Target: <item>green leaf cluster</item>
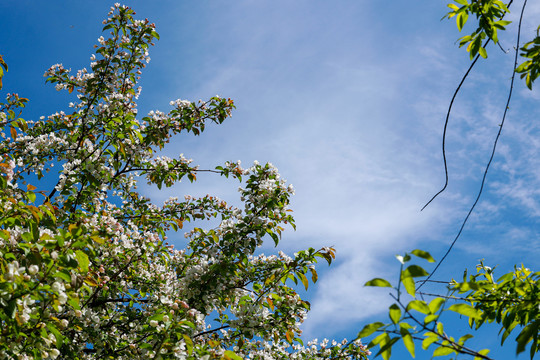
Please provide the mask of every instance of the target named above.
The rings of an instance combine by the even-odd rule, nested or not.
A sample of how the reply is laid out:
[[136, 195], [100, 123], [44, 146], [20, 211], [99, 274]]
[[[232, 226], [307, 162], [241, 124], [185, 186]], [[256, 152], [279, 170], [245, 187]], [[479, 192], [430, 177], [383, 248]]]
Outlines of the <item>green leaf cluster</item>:
[[455, 4], [449, 2], [448, 7], [452, 10], [444, 17], [449, 19], [455, 17], [458, 29], [461, 33], [471, 14], [475, 17], [477, 22], [476, 29], [469, 35], [465, 35], [459, 39], [459, 47], [467, 45], [466, 49], [472, 59], [478, 54], [484, 58], [487, 58], [487, 52], [483, 43], [487, 38], [496, 44], [499, 42], [498, 33], [499, 30], [504, 31], [511, 21], [503, 20], [504, 17], [509, 11], [507, 4], [499, 0], [470, 0], [455, 0]]
[[521, 74], [520, 77], [525, 79], [525, 82], [528, 88], [532, 90], [532, 85], [535, 80], [540, 76], [540, 25], [537, 29], [537, 33], [536, 37], [532, 40], [526, 43], [521, 49], [521, 56], [527, 59], [521, 65], [516, 68], [516, 72]]

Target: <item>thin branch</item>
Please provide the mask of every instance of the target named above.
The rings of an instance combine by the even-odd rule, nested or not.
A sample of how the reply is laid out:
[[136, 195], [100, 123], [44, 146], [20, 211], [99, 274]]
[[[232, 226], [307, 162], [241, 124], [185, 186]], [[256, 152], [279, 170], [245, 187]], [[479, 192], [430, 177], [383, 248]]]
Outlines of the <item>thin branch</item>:
[[[477, 55], [462, 78], [451, 99], [448, 110], [446, 115], [442, 138], [442, 150], [443, 160], [445, 175], [445, 181], [444, 186], [421, 208], [421, 212], [439, 195], [444, 192], [448, 185], [449, 176], [448, 175], [448, 169], [446, 155], [446, 137], [449, 120], [454, 101], [457, 95], [470, 72], [478, 60], [480, 56]], [[489, 38], [483, 46], [484, 48], [490, 40]]]
[[218, 331], [223, 329], [230, 328], [230, 326], [229, 325], [225, 325], [218, 328], [212, 329], [205, 331], [202, 332], [194, 335], [193, 338], [194, 339], [201, 336]]

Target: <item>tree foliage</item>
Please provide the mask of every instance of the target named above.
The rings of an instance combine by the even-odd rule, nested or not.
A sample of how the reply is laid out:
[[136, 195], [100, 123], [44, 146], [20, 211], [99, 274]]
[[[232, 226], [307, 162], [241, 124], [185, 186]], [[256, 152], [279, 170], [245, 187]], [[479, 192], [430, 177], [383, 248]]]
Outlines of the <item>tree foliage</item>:
[[[213, 169], [201, 169], [182, 155], [172, 159], [157, 154], [177, 133], [201, 134], [208, 123], [222, 124], [234, 108], [233, 100], [215, 97], [197, 103], [184, 100], [171, 101], [169, 112], [153, 111], [139, 120], [136, 102], [140, 92], [137, 83], [149, 59], [148, 52], [153, 40], [160, 39], [152, 23], [134, 19], [134, 12], [129, 7], [114, 5], [104, 23], [104, 35], [98, 39], [90, 67], [73, 73], [58, 63], [45, 72], [46, 81], [74, 96], [68, 112], [60, 111], [36, 121], [26, 120], [21, 116], [28, 99], [10, 93], [0, 107], [1, 140], [0, 145], [0, 318], [0, 359], [209, 359], [270, 358], [281, 359], [344, 358], [365, 359], [369, 353], [359, 340], [328, 343], [315, 341], [302, 345], [299, 327], [311, 306], [291, 287], [296, 283], [306, 288], [318, 279], [314, 265], [321, 257], [330, 264], [334, 258], [333, 248], [308, 249], [289, 256], [281, 252], [273, 256], [256, 255], [265, 238], [272, 239], [277, 246], [285, 226], [295, 226], [288, 204], [293, 191], [271, 164], [257, 164], [245, 169], [237, 162], [228, 162]], [[240, 197], [244, 208], [237, 208], [213, 196], [172, 198], [159, 207], [137, 192], [137, 183], [143, 179], [159, 188], [172, 185], [185, 178], [193, 183], [202, 172], [241, 180]], [[186, 233], [187, 249], [178, 249], [166, 243], [168, 233], [181, 230], [187, 222], [194, 222], [193, 230]], [[197, 222], [215, 218], [220, 222], [215, 228], [200, 228]], [[0, 80], [9, 68], [1, 57]]]
[[[368, 345], [368, 347], [380, 346], [379, 352], [385, 360], [390, 358], [392, 345], [401, 340], [413, 358], [416, 350], [415, 340], [420, 343], [423, 350], [433, 349], [433, 357], [455, 354], [471, 355], [476, 359], [488, 359], [489, 349], [476, 350], [466, 347], [466, 343], [474, 334], [465, 334], [456, 339], [445, 329], [443, 321], [448, 319], [449, 313], [453, 313], [468, 319], [468, 327], [476, 330], [486, 323], [496, 323], [500, 328], [501, 346], [512, 333], [516, 334], [517, 354], [525, 351], [528, 345], [531, 360], [540, 349], [538, 342], [540, 323], [539, 297], [540, 289], [540, 272], [535, 273], [522, 266], [494, 281], [494, 270], [482, 263], [478, 265], [476, 274], [467, 276], [466, 271], [461, 281], [452, 280], [446, 284], [447, 294], [439, 295], [423, 292], [417, 289], [429, 273], [417, 264], [407, 265], [412, 259], [411, 255], [422, 254], [424, 259], [433, 262], [433, 258], [426, 252], [415, 250], [408, 254], [397, 257], [401, 264], [400, 279], [392, 296], [396, 302], [389, 307], [390, 323], [378, 322], [366, 325], [359, 333], [358, 337], [365, 338], [377, 332], [381, 332]], [[393, 287], [390, 283], [383, 279], [375, 279], [366, 283], [366, 286]]]
[[[540, 272], [534, 272], [522, 265], [495, 280], [494, 270], [481, 262], [476, 268], [476, 274], [467, 276], [467, 270], [461, 281], [451, 280], [445, 283], [446, 294], [421, 292], [421, 287], [431, 280], [431, 275], [417, 264], [408, 265], [413, 255], [434, 263], [430, 254], [420, 250], [415, 250], [397, 258], [401, 264], [398, 283], [394, 286], [385, 279], [377, 278], [367, 282], [365, 286], [390, 287], [395, 290], [391, 295], [396, 302], [389, 307], [389, 323], [376, 322], [367, 325], [358, 333], [358, 338], [373, 336], [367, 348], [379, 347], [378, 354], [386, 360], [390, 358], [393, 345], [401, 341], [413, 358], [419, 343], [423, 350], [432, 350], [432, 357], [469, 355], [475, 359], [489, 359], [489, 349], [478, 350], [467, 347], [467, 341], [474, 336], [470, 333], [454, 338], [443, 323], [453, 313], [469, 320], [467, 326], [476, 331], [485, 324], [493, 323], [498, 326], [502, 346], [510, 335], [515, 335], [517, 355], [527, 350], [532, 360], [540, 351]], [[462, 84], [479, 57], [488, 58], [486, 47], [490, 43], [499, 44], [499, 32], [504, 31], [511, 22], [504, 19], [513, 1], [507, 3], [497, 0], [456, 0], [448, 5], [451, 10], [444, 18], [455, 18], [457, 27], [461, 33], [472, 14], [475, 21], [472, 33], [458, 39], [460, 47], [465, 46], [473, 62], [456, 90], [448, 111], [443, 136], [443, 156], [446, 166], [444, 139], [453, 101]], [[454, 241], [448, 250], [446, 256], [460, 235], [481, 194], [484, 183], [503, 125], [512, 93], [514, 76], [517, 72], [530, 90], [540, 74], [540, 34], [537, 29], [536, 37], [520, 46], [521, 24], [527, 1], [522, 6], [515, 50], [515, 63], [508, 98], [499, 132], [495, 140], [491, 158], [486, 167], [479, 193]], [[518, 52], [525, 60], [518, 66]], [[428, 204], [445, 189], [447, 185], [431, 199]]]

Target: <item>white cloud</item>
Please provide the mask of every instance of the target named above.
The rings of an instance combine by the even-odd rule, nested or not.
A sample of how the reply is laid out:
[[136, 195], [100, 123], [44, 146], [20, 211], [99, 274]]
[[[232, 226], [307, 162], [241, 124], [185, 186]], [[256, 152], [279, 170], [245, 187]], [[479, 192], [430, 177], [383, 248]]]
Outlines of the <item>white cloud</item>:
[[[201, 71], [183, 80], [196, 86], [191, 93], [201, 97], [218, 93], [235, 99], [238, 109], [224, 125], [210, 128], [198, 141], [182, 140], [171, 144], [207, 167], [227, 160], [272, 161], [297, 190], [292, 203], [299, 230], [285, 232], [281, 248], [291, 252], [301, 248], [334, 245], [339, 259], [328, 271], [324, 270], [308, 298], [314, 306], [304, 327], [307, 336], [329, 336], [385, 309], [389, 300], [387, 293], [368, 290], [361, 285], [374, 276], [393, 276], [398, 267], [392, 255], [413, 249], [428, 241], [442, 248], [451, 241], [468, 206], [472, 205], [504, 106], [505, 86], [496, 85], [509, 74], [497, 66], [479, 64], [458, 96], [450, 121], [447, 142], [450, 177], [450, 188], [423, 212], [418, 211], [444, 181], [440, 145], [443, 122], [450, 97], [469, 63], [464, 49], [451, 48], [457, 32], [445, 39], [436, 29], [423, 29], [421, 37], [413, 30], [397, 34], [395, 29], [407, 27], [399, 22], [385, 32], [374, 17], [376, 13], [364, 10], [362, 22], [354, 16], [363, 7], [312, 7], [305, 3], [262, 5], [250, 1], [227, 5], [228, 9], [208, 27], [201, 23], [200, 54], [192, 50], [190, 61], [198, 65]], [[488, 179], [490, 187], [500, 196], [524, 204], [536, 214], [538, 195], [531, 186], [537, 180], [519, 185], [523, 167], [530, 169], [529, 179], [535, 177], [537, 147], [514, 154], [514, 145], [520, 141], [535, 143], [534, 129], [516, 129], [508, 125], [492, 173], [517, 178], [512, 182]], [[464, 236], [489, 227], [491, 219], [502, 216], [507, 204], [486, 199], [472, 218]], [[197, 186], [195, 191], [214, 193], [236, 202], [236, 183], [209, 178]], [[504, 251], [504, 247], [485, 249], [485, 237], [458, 242], [457, 249], [474, 258], [480, 254], [493, 255]], [[503, 245], [502, 236], [518, 240], [531, 233], [505, 222], [506, 228], [494, 234], [493, 241]], [[181, 185], [159, 195], [168, 197], [168, 192], [179, 193], [192, 188]], [[451, 266], [472, 267], [460, 258]], [[508, 57], [501, 56], [500, 64], [508, 63]]]

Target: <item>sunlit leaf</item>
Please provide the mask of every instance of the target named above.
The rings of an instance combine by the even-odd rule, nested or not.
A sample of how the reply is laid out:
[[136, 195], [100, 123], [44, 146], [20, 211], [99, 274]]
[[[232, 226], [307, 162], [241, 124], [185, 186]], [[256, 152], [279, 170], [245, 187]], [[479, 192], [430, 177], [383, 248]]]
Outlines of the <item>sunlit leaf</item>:
[[383, 287], [392, 287], [392, 286], [387, 280], [380, 278], [375, 278], [365, 283], [364, 286]]
[[448, 309], [448, 310], [453, 311], [465, 316], [477, 319], [481, 317], [481, 313], [478, 310], [471, 306], [467, 304], [452, 304]]
[[391, 320], [394, 324], [397, 324], [401, 318], [401, 310], [397, 304], [392, 304], [389, 309], [389, 316]]
[[453, 353], [457, 353], [457, 351], [450, 347], [440, 346], [439, 347], [435, 349], [433, 353], [433, 357], [445, 356]]
[[414, 341], [411, 335], [408, 330], [402, 327], [401, 329], [400, 327], [400, 331], [402, 338], [403, 342], [406, 348], [409, 352], [412, 357], [415, 358], [415, 346]]
[[364, 338], [369, 336], [375, 332], [377, 330], [384, 326], [384, 324], [380, 322], [376, 322], [364, 326], [364, 328], [358, 333], [357, 338]]
[[418, 300], [413, 300], [408, 303], [407, 307], [407, 310], [415, 310], [427, 315], [431, 313], [431, 311], [429, 307], [425, 302], [426, 301]]
[[427, 260], [427, 261], [432, 263], [436, 261], [434, 259], [429, 252], [418, 249], [414, 249], [416, 250], [411, 251], [411, 255], [412, 254], [423, 259]]

